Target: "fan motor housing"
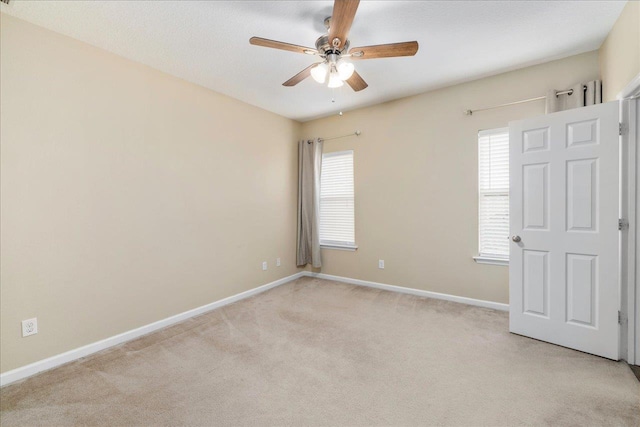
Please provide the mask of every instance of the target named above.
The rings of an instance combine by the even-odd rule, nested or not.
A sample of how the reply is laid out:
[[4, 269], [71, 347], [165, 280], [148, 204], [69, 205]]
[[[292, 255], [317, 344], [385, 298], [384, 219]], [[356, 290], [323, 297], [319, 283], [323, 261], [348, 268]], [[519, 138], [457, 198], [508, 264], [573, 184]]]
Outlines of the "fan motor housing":
[[348, 50], [350, 43], [348, 39], [341, 50], [335, 49], [332, 45], [329, 40], [329, 35], [324, 35], [319, 37], [316, 41], [315, 45], [317, 50], [325, 55], [328, 54], [334, 53], [339, 55]]

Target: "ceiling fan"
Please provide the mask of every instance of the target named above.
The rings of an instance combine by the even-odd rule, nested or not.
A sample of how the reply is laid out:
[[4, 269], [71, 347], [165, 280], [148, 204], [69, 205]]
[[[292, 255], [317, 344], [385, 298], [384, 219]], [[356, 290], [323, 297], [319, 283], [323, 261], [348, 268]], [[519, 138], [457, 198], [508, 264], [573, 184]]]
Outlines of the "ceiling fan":
[[404, 42], [360, 47], [356, 47], [349, 50], [350, 44], [348, 37], [360, 0], [335, 0], [333, 8], [332, 16], [325, 19], [324, 23], [328, 33], [319, 37], [315, 42], [316, 49], [257, 37], [250, 38], [250, 44], [260, 46], [319, 56], [323, 58], [322, 62], [312, 64], [285, 82], [282, 86], [294, 86], [310, 76], [320, 84], [328, 82], [328, 87], [333, 88], [342, 86], [344, 81], [355, 91], [361, 91], [369, 86], [356, 71], [354, 65], [344, 59], [348, 57], [355, 60], [396, 57], [415, 55], [418, 49], [417, 41]]

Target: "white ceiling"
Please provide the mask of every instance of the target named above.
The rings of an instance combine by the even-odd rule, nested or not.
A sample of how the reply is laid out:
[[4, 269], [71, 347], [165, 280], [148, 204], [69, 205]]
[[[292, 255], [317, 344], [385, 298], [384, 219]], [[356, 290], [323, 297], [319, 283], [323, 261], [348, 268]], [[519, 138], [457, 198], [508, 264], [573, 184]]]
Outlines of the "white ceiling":
[[316, 39], [324, 32], [323, 19], [331, 14], [333, 1], [74, 1], [12, 0], [8, 6], [0, 2], [0, 11], [39, 25], [284, 116], [303, 121], [398, 98], [457, 83], [597, 49], [601, 45], [625, 4], [621, 1], [362, 1], [350, 33], [351, 47], [394, 42], [418, 40], [420, 47], [416, 57], [355, 61], [356, 69], [369, 84], [368, 89], [355, 93], [346, 85], [333, 91], [308, 79], [294, 87], [283, 87], [282, 83], [314, 61], [316, 57], [249, 45], [249, 37], [256, 36], [313, 47]]

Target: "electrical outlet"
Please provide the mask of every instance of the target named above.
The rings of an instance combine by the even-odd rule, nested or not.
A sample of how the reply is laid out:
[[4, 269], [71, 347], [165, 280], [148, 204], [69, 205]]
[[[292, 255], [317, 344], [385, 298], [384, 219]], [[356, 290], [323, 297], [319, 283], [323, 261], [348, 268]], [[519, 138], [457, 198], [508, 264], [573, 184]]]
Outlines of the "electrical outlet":
[[267, 270], [268, 266], [267, 262], [265, 260], [262, 264], [262, 270], [265, 271]]
[[282, 259], [278, 258], [276, 260], [276, 266], [279, 267], [281, 266], [281, 260]]
[[23, 320], [22, 323], [22, 336], [25, 337], [32, 335], [37, 334], [38, 330], [37, 323], [37, 318], [33, 318], [31, 319]]
[[384, 269], [385, 267], [384, 260], [379, 260], [378, 263], [378, 268], [380, 269]]

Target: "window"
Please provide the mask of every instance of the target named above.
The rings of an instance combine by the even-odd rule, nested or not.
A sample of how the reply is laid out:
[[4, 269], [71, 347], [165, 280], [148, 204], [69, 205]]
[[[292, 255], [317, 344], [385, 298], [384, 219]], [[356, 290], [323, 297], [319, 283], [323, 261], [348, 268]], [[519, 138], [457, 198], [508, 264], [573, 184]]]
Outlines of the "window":
[[475, 258], [477, 262], [484, 262], [507, 265], [509, 256], [509, 137], [508, 128], [479, 131], [478, 138], [479, 172], [479, 256]]
[[322, 158], [320, 204], [320, 242], [321, 246], [350, 249], [356, 249], [355, 242], [354, 209], [354, 181], [353, 150], [323, 154]]

